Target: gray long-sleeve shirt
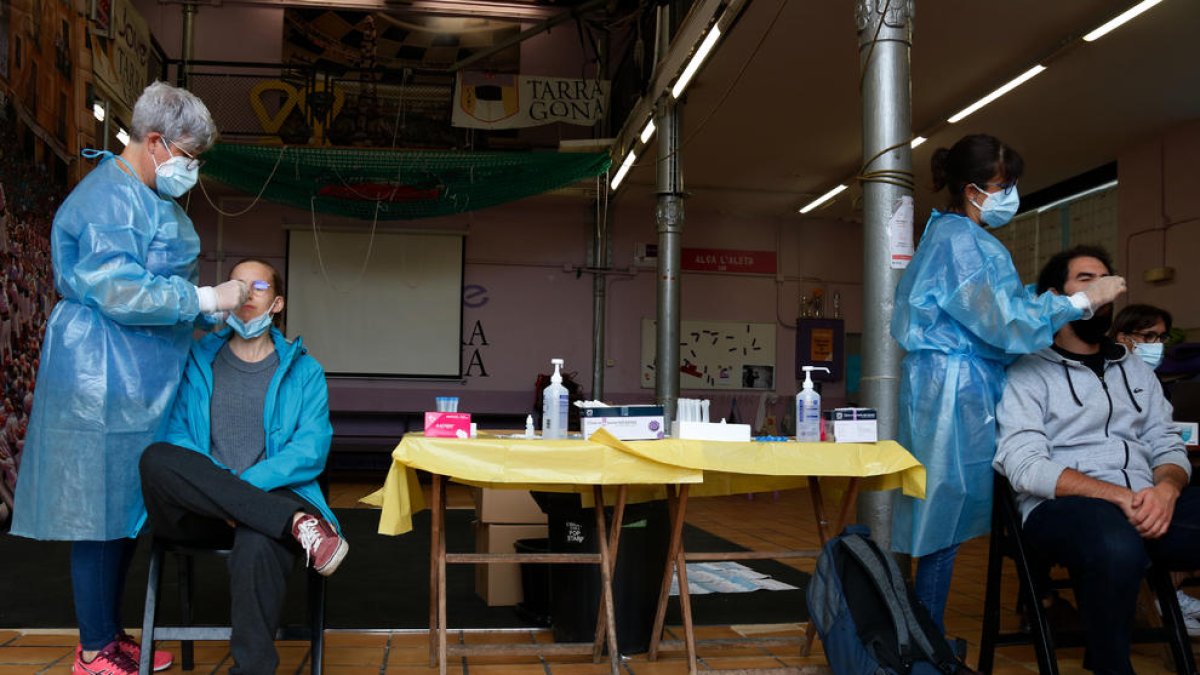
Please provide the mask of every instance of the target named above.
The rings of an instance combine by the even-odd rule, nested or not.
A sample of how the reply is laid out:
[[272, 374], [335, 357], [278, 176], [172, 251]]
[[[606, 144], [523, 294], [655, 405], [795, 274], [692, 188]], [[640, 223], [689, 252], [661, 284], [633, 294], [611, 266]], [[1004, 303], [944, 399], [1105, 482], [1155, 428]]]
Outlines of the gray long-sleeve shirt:
[[234, 355], [227, 344], [222, 347], [213, 363], [213, 393], [211, 405], [212, 457], [238, 475], [262, 459], [265, 452], [264, 403], [267, 390], [279, 364], [279, 357], [277, 351], [258, 362], [246, 362]]
[[1012, 483], [1023, 519], [1044, 500], [1054, 498], [1058, 479], [1064, 469], [1071, 468], [1088, 476], [1137, 491], [1154, 485], [1153, 469], [1166, 464], [1177, 465], [1190, 475], [1191, 467], [1181, 436], [1171, 421], [1172, 411], [1152, 370], [1139, 358], [1129, 358], [1125, 347], [1107, 342], [1103, 378], [1077, 360], [1069, 359], [1050, 348], [1022, 357], [1010, 367], [1004, 393], [997, 408], [998, 450], [992, 465]]

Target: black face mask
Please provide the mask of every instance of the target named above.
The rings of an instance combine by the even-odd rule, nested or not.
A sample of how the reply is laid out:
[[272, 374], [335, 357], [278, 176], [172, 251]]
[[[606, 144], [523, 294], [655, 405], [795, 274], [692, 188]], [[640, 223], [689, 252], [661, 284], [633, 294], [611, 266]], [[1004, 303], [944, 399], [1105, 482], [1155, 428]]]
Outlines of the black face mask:
[[1112, 303], [1099, 308], [1091, 319], [1079, 320], [1069, 322], [1077, 337], [1087, 343], [1092, 345], [1099, 344], [1105, 337], [1111, 325], [1113, 317]]

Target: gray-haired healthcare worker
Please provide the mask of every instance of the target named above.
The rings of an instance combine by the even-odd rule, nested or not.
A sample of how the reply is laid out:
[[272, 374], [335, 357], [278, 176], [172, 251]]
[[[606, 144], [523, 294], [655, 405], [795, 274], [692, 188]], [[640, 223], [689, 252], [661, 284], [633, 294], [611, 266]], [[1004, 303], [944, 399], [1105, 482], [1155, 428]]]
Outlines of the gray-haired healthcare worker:
[[1022, 157], [995, 137], [981, 134], [965, 136], [949, 149], [939, 148], [932, 157], [933, 185], [950, 193], [946, 211], [933, 211], [911, 263], [897, 287], [891, 334], [907, 352], [902, 364], [897, 440], [925, 466], [928, 475], [924, 501], [900, 496], [892, 517], [892, 549], [919, 557], [913, 590], [941, 627], [958, 544], [989, 532], [992, 503], [992, 460], [996, 450], [995, 408], [1005, 382], [1005, 367], [1017, 357], [1051, 345], [1055, 332], [1067, 322], [1089, 317], [1094, 309], [1109, 303], [1126, 288], [1123, 278], [1113, 276], [1100, 279], [1075, 295], [1031, 294], [1022, 284], [1008, 250], [988, 231], [1008, 224], [1019, 209], [1017, 183], [1024, 169]]
[[[12, 534], [38, 539], [71, 541], [72, 585], [80, 633], [73, 673], [136, 673], [140, 647], [120, 629], [120, 599], [135, 539], [146, 518], [138, 474], [139, 457], [160, 431], [180, 381], [198, 316], [237, 308], [248, 297], [245, 283], [231, 280], [215, 287], [197, 287], [200, 241], [186, 212], [174, 201], [194, 186], [201, 161], [196, 157], [214, 144], [217, 130], [206, 107], [194, 94], [158, 81], [145, 89], [133, 108], [129, 142], [120, 156], [92, 151], [86, 155], [103, 159], [65, 199], [52, 222], [51, 247], [56, 288], [61, 297], [47, 324], [24, 455], [16, 487]], [[170, 667], [171, 656], [155, 653], [155, 670]]]

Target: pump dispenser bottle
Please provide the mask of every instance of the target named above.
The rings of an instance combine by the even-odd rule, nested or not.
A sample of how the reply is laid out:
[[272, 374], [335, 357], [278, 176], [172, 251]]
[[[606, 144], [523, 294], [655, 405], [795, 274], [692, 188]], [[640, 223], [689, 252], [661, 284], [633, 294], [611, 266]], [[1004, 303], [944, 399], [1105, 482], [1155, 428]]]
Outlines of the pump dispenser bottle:
[[821, 407], [821, 396], [815, 389], [810, 375], [813, 370], [829, 371], [827, 367], [804, 366], [801, 368], [805, 373], [805, 378], [801, 390], [796, 396], [796, 440], [802, 442], [820, 442]]
[[554, 367], [554, 371], [551, 377], [551, 384], [543, 390], [543, 397], [542, 438], [547, 439], [566, 439], [568, 415], [568, 392], [562, 382], [561, 368], [565, 361], [560, 358], [554, 358], [550, 360]]

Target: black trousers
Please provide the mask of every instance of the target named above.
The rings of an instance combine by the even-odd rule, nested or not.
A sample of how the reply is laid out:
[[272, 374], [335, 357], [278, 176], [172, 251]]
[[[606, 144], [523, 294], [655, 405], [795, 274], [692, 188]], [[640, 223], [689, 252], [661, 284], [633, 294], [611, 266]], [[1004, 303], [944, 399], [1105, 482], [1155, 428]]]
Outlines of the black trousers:
[[156, 443], [145, 450], [140, 461], [141, 483], [153, 535], [179, 543], [232, 549], [229, 559], [232, 634], [230, 648], [235, 664], [230, 673], [238, 675], [274, 674], [279, 660], [273, 639], [280, 622], [287, 582], [298, 548], [290, 533], [293, 516], [299, 510], [319, 515], [311, 505], [290, 490], [264, 491], [247, 483], [199, 453], [170, 444]]
[[1087, 656], [1095, 673], [1131, 675], [1130, 644], [1138, 591], [1151, 560], [1169, 570], [1190, 570], [1200, 567], [1200, 488], [1186, 487], [1176, 502], [1171, 523], [1165, 535], [1158, 539], [1143, 539], [1117, 506], [1106, 501], [1084, 497], [1062, 497], [1043, 502], [1030, 513], [1023, 527], [1025, 537], [1047, 562], [1061, 564], [1068, 568], [1087, 633]]

